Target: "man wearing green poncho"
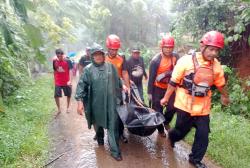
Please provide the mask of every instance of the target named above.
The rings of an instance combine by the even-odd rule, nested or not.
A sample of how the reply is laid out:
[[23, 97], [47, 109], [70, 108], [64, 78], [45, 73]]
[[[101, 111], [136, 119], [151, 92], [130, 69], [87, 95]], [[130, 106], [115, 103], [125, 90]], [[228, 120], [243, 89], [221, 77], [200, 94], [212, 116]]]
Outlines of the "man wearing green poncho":
[[105, 54], [102, 47], [96, 44], [96, 45], [92, 47], [90, 51], [92, 63], [87, 66], [81, 76], [77, 86], [75, 99], [79, 102], [78, 103], [77, 111], [81, 116], [84, 110], [88, 125], [89, 130], [93, 124], [97, 135], [97, 139], [98, 145], [104, 145], [104, 133], [103, 128], [106, 128], [108, 133], [108, 140], [112, 157], [118, 161], [122, 161], [121, 153], [119, 148], [118, 119], [118, 114], [116, 110], [116, 106], [120, 103], [121, 97], [121, 90], [122, 86], [115, 67], [111, 64], [105, 62]]

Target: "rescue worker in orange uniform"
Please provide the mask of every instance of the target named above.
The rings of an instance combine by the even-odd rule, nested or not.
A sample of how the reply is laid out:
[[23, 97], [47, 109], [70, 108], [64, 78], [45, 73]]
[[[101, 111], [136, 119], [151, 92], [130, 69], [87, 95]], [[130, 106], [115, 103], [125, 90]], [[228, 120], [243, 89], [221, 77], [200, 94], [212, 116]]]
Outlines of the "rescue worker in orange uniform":
[[189, 162], [197, 168], [206, 168], [205, 164], [201, 162], [206, 152], [208, 144], [208, 137], [210, 129], [209, 126], [209, 118], [211, 103], [211, 86], [213, 85], [217, 87], [221, 94], [221, 102], [224, 106], [230, 103], [228, 94], [225, 88], [225, 82], [224, 73], [220, 62], [215, 58], [219, 56], [219, 52], [224, 46], [224, 37], [220, 32], [214, 31], [210, 31], [203, 36], [200, 42], [200, 52], [195, 52], [191, 55], [184, 56], [179, 59], [173, 71], [169, 85], [164, 97], [161, 101], [161, 105], [166, 105], [170, 99], [170, 97], [175, 90], [176, 92], [175, 102], [174, 104], [177, 114], [177, 118], [175, 127], [169, 131], [169, 139], [172, 147], [174, 147], [175, 142], [179, 141], [185, 137], [193, 126], [196, 130], [191, 153], [189, 156]]
[[173, 117], [175, 110], [173, 105], [175, 96], [175, 94], [173, 93], [168, 103], [168, 104], [167, 108], [165, 112], [163, 112], [163, 108], [160, 103], [160, 101], [164, 96], [166, 89], [167, 89], [169, 80], [170, 80], [171, 74], [176, 63], [178, 56], [177, 54], [173, 52], [174, 48], [174, 38], [168, 35], [162, 38], [160, 46], [161, 48], [161, 52], [155, 55], [151, 61], [150, 64], [149, 72], [148, 91], [148, 97], [152, 104], [152, 108], [157, 111], [162, 113], [165, 117], [165, 121], [163, 127], [163, 125], [158, 126], [158, 132], [162, 137], [166, 137], [164, 130], [164, 126], [166, 130], [170, 129], [169, 128], [169, 124], [171, 121]]
[[[105, 61], [110, 63], [114, 65], [116, 67], [119, 77], [122, 79], [123, 83], [123, 90], [129, 94], [130, 94], [130, 81], [126, 63], [125, 57], [118, 55], [118, 51], [121, 45], [121, 43], [120, 39], [117, 35], [113, 34], [112, 34], [108, 36], [106, 40], [106, 46], [108, 50], [108, 51]], [[124, 126], [121, 120], [119, 122], [119, 135], [121, 140], [125, 143], [129, 142], [128, 141], [126, 137], [125, 137], [123, 133], [124, 131]]]

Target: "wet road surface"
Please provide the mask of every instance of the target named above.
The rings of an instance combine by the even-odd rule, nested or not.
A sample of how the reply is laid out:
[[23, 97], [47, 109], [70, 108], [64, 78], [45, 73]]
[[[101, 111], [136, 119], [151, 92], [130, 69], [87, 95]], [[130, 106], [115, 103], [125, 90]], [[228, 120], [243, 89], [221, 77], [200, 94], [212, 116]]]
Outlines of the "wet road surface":
[[[125, 144], [121, 142], [120, 143], [123, 161], [118, 162], [110, 156], [106, 133], [105, 134], [105, 146], [98, 146], [96, 141], [92, 140], [95, 134], [93, 129], [89, 130], [87, 127], [86, 119], [76, 113], [76, 101], [72, 98], [71, 109], [70, 113], [66, 113], [65, 108], [58, 117], [52, 120], [50, 127], [51, 145], [49, 162], [54, 161], [46, 167], [53, 168], [192, 168], [194, 167], [188, 163], [188, 155], [190, 151], [190, 146], [184, 143], [185, 142], [176, 143], [175, 148], [171, 148], [168, 139], [158, 136], [157, 131], [152, 135], [148, 137], [141, 137], [131, 134], [126, 129], [125, 134], [128, 137], [129, 143]], [[209, 168], [220, 168], [214, 164], [205, 157], [204, 161]], [[66, 106], [65, 98], [62, 99], [62, 107]], [[75, 89], [75, 83], [72, 88]]]

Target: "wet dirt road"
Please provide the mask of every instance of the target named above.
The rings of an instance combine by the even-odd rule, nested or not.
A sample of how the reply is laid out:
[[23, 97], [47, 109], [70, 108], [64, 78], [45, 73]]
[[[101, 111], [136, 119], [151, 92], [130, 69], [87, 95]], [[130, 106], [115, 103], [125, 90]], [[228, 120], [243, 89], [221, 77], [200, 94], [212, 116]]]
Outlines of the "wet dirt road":
[[[129, 138], [129, 143], [125, 144], [120, 142], [123, 159], [123, 161], [117, 162], [110, 155], [105, 131], [105, 145], [100, 147], [97, 144], [93, 139], [95, 133], [93, 129], [89, 130], [87, 127], [86, 119], [76, 113], [76, 102], [72, 98], [71, 108], [71, 112], [67, 114], [65, 108], [58, 117], [52, 120], [50, 127], [51, 145], [49, 162], [54, 161], [46, 167], [53, 168], [192, 168], [194, 167], [188, 163], [188, 155], [191, 147], [183, 142], [177, 143], [174, 149], [171, 148], [167, 138], [162, 138], [158, 136], [157, 131], [152, 135], [148, 137], [141, 137], [133, 135], [126, 130], [125, 135]], [[205, 158], [205, 162], [209, 168], [220, 168]], [[62, 102], [64, 108], [66, 105], [64, 99]], [[73, 92], [75, 89], [75, 83], [73, 86]]]

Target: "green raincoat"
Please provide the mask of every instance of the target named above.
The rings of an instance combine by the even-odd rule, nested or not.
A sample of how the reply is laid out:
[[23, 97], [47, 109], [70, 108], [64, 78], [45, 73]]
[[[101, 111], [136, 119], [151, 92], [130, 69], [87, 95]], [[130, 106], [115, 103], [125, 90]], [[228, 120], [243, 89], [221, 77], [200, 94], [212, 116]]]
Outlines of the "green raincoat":
[[104, 57], [104, 52], [101, 46], [97, 45], [92, 47], [91, 51], [90, 51], [92, 59], [92, 64], [90, 64], [85, 68], [83, 73], [81, 76], [77, 86], [75, 99], [78, 101], [83, 101], [85, 109], [85, 114], [88, 124], [89, 130], [93, 124], [96, 131], [96, 135], [98, 144], [104, 144], [104, 132], [103, 128], [106, 128], [108, 131], [108, 138], [111, 154], [114, 158], [121, 156], [121, 153], [119, 147], [118, 118], [118, 114], [116, 110], [116, 106], [121, 102], [121, 91], [122, 85], [115, 67], [111, 64], [103, 62], [102, 64], [96, 64], [93, 57], [96, 52], [101, 52]]
[[95, 66], [95, 64], [91, 64], [87, 66], [84, 70], [84, 72], [81, 76], [77, 86], [76, 95], [75, 97], [77, 101], [82, 100], [84, 104], [86, 118], [88, 122], [88, 128], [90, 129], [92, 124], [96, 124], [101, 127], [109, 129], [109, 127], [114, 128], [113, 124], [117, 124], [118, 114], [116, 110], [116, 105], [120, 103], [121, 97], [121, 83], [116, 70], [114, 66], [108, 63], [105, 63], [101, 66]]

